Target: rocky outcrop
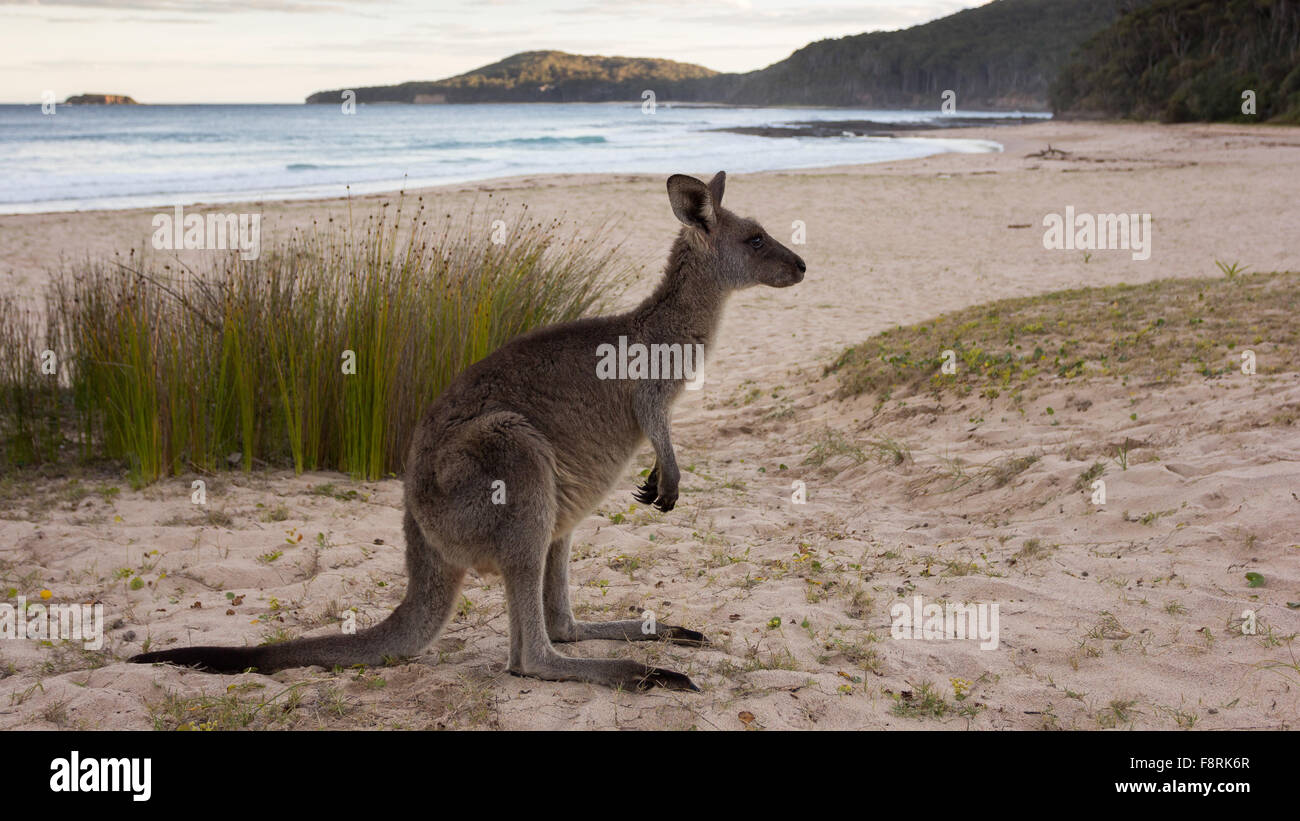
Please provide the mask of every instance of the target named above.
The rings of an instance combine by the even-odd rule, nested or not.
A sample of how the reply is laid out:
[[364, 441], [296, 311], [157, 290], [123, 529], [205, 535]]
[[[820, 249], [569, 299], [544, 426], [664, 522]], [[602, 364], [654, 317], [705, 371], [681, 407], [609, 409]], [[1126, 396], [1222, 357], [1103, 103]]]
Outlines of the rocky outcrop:
[[138, 104], [134, 99], [126, 95], [110, 94], [82, 94], [69, 97], [64, 104], [89, 104], [112, 105], [136, 105]]

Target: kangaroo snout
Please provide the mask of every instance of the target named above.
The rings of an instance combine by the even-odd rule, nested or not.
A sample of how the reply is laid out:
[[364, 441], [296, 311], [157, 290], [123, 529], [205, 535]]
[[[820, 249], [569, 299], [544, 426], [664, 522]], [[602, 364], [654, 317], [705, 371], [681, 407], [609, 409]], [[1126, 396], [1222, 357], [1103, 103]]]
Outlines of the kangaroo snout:
[[791, 252], [793, 259], [792, 263], [795, 269], [791, 276], [791, 280], [788, 285], [797, 284], [803, 280], [807, 269], [804, 260], [798, 255]]
[[803, 259], [784, 245], [778, 245], [776, 249], [780, 252], [775, 260], [776, 264], [767, 276], [761, 277], [759, 281], [771, 287], [781, 288], [793, 286], [803, 281], [807, 268]]

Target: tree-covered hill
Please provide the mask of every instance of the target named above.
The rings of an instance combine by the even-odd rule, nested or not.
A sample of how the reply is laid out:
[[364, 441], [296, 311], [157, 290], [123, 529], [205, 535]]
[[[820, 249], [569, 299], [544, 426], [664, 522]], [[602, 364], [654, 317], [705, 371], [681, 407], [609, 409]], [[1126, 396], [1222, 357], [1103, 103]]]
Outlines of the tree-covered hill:
[[[358, 102], [574, 102], [637, 101], [645, 89], [653, 89], [658, 100], [760, 105], [824, 105], [828, 106], [938, 108], [943, 91], [954, 90], [958, 108], [1046, 108], [1048, 85], [1075, 48], [1117, 18], [1117, 0], [998, 0], [904, 30], [863, 34], [811, 43], [769, 67], [744, 74], [721, 74], [698, 65], [655, 59], [589, 56], [552, 51], [528, 51], [449, 79], [355, 89]], [[309, 103], [338, 103], [341, 89], [311, 94]]]
[[[615, 100], [639, 100], [643, 89], [654, 89], [657, 97], [671, 97], [687, 81], [714, 76], [716, 72], [701, 66], [660, 59], [577, 55], [556, 51], [531, 51], [517, 54], [495, 63], [444, 80], [409, 82], [400, 85], [356, 88], [356, 101], [365, 103], [388, 102], [468, 103], [487, 102], [603, 102]], [[307, 98], [307, 103], [339, 103], [342, 89], [315, 93]]]
[[[1300, 122], [1300, 3], [1295, 0], [1157, 0], [1132, 9], [1113, 25], [1089, 40], [1061, 73], [1051, 90], [1052, 109], [1066, 116], [1113, 116], [1170, 121], [1213, 120]], [[1256, 114], [1243, 113], [1243, 92], [1254, 91]]]
[[[1073, 50], [1118, 17], [1117, 0], [999, 0], [900, 31], [869, 33], [811, 43], [784, 60], [759, 71], [737, 77], [724, 101], [745, 104], [787, 104], [871, 107], [913, 107], [938, 108], [944, 90], [954, 90], [958, 108], [1046, 108], [1048, 87]], [[721, 77], [696, 83], [706, 88], [728, 78]]]
[[[420, 102], [427, 103], [640, 101], [643, 90], [653, 90], [658, 101], [767, 105], [806, 105], [875, 108], [939, 108], [945, 90], [953, 90], [957, 109], [1048, 109], [1062, 116], [1130, 117], [1142, 119], [1300, 122], [1300, 0], [998, 0], [903, 30], [862, 34], [810, 43], [772, 66], [744, 74], [722, 74], [698, 65], [658, 59], [575, 55], [556, 51], [529, 51], [445, 80], [355, 89], [357, 102]], [[339, 103], [341, 89], [310, 95], [308, 102]], [[1253, 91], [1256, 114], [1242, 112], [1242, 93]]]

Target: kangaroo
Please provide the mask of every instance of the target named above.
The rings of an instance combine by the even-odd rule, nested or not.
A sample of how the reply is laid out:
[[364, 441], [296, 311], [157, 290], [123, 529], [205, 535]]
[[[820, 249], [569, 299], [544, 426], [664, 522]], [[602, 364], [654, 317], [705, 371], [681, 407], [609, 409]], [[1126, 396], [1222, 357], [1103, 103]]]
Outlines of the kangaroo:
[[690, 647], [708, 642], [697, 630], [632, 621], [577, 622], [570, 607], [568, 577], [571, 531], [613, 488], [646, 438], [656, 452], [653, 470], [633, 498], [667, 513], [678, 501], [680, 474], [670, 434], [670, 407], [685, 385], [686, 374], [637, 379], [602, 378], [597, 369], [597, 350], [620, 342], [710, 348], [729, 293], [756, 284], [785, 288], [804, 279], [805, 262], [752, 221], [722, 209], [726, 173], [720, 171], [708, 184], [680, 173], [666, 180], [671, 209], [683, 225], [671, 249], [663, 279], [652, 294], [628, 313], [547, 326], [518, 336], [461, 373], [431, 405], [412, 436], [404, 479], [407, 590], [403, 600], [385, 621], [355, 634], [306, 638], [269, 646], [180, 648], [136, 655], [132, 663], [168, 662], [221, 673], [317, 665], [380, 664], [391, 658], [419, 655], [437, 638], [454, 608], [467, 569], [502, 574], [509, 618], [508, 672], [548, 680], [579, 680], [627, 689], [699, 690], [685, 674], [631, 660], [578, 658], [559, 654], [553, 644], [595, 639], [631, 641], [660, 639]]

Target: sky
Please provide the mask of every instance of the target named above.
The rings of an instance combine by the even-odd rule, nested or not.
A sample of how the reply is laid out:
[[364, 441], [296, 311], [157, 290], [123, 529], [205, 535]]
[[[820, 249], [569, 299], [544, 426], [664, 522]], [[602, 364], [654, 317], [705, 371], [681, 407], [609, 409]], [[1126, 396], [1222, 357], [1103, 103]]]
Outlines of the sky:
[[719, 71], [749, 71], [775, 63], [810, 41], [872, 31], [905, 28], [981, 4], [982, 0], [593, 0], [0, 0], [0, 103], [39, 103], [48, 90], [60, 101], [79, 92], [125, 94], [143, 103], [300, 102], [313, 91], [445, 78], [526, 50], [555, 49], [574, 53], [665, 58], [700, 64]]

